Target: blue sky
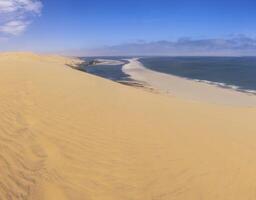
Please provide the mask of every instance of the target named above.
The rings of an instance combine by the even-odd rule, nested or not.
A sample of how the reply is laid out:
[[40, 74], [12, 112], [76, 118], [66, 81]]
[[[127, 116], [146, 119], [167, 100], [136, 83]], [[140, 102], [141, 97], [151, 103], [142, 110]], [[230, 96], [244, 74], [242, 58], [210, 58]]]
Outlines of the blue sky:
[[[256, 14], [255, 10], [256, 6], [256, 1], [250, 0], [206, 0], [202, 1], [196, 0], [132, 0], [126, 1], [108, 0], [41, 0], [0, 0], [0, 50], [19, 50], [49, 52], [73, 52], [88, 53], [92, 49], [97, 52], [95, 49], [105, 49], [122, 45], [141, 44], [151, 44], [152, 49], [152, 42], [159, 43], [159, 41], [173, 42], [178, 41], [182, 38], [190, 41], [215, 40], [219, 43], [224, 41], [236, 38], [251, 38], [253, 43], [256, 35]], [[253, 49], [250, 46], [250, 53]]]

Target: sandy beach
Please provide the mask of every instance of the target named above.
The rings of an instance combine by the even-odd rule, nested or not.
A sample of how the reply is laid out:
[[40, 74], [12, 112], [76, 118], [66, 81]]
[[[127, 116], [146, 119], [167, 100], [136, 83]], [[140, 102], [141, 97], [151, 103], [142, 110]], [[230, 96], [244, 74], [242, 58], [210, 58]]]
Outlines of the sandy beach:
[[95, 59], [99, 61], [100, 62], [95, 65], [120, 65], [124, 64], [124, 62], [116, 60], [104, 59]]
[[[240, 95], [224, 90], [215, 98], [217, 90], [206, 86], [200, 86], [201, 94], [207, 91], [214, 103], [224, 98], [231, 98], [232, 106], [208, 103], [208, 99], [201, 98], [194, 101], [187, 98], [197, 92], [192, 83], [187, 95], [183, 90], [187, 85], [186, 81], [175, 90], [181, 97], [174, 97], [162, 94], [155, 94], [136, 88], [123, 85], [78, 71], [66, 65], [79, 63], [79, 60], [55, 56], [38, 55], [30, 53], [6, 53], [0, 55], [0, 194], [0, 200], [18, 199], [29, 200], [86, 200], [208, 200], [236, 200], [255, 199], [256, 177], [255, 143], [256, 137], [256, 108], [249, 108], [241, 105], [254, 105], [254, 97], [250, 101]], [[140, 72], [134, 72], [132, 68], [138, 64], [134, 59], [126, 68], [133, 77], [140, 79]], [[144, 81], [151, 80], [157, 86], [157, 81], [153, 81], [159, 75], [150, 73]], [[167, 77], [158, 86], [160, 88], [171, 79]], [[175, 89], [177, 85], [167, 89]]]
[[131, 76], [132, 79], [143, 82], [147, 85], [153, 88], [158, 91], [167, 94], [198, 102], [209, 102], [207, 103], [226, 105], [233, 106], [237, 106], [256, 107], [256, 95], [241, 92], [227, 88], [222, 88], [217, 86], [191, 80], [167, 74], [154, 71], [146, 68], [137, 58], [128, 59], [129, 63], [123, 66], [123, 72]]

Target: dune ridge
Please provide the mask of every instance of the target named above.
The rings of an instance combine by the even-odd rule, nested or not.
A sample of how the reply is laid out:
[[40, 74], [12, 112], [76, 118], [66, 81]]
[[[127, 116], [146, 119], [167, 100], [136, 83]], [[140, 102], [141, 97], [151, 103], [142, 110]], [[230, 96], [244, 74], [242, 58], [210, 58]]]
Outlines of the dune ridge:
[[196, 103], [174, 97], [151, 93], [138, 89], [122, 85], [71, 69], [65, 64], [80, 61], [67, 58], [27, 54], [8, 53], [0, 56], [0, 199], [43, 200], [59, 199], [126, 200], [139, 200], [143, 199], [160, 200], [195, 200], [202, 199], [213, 200], [220, 199], [227, 200], [254, 199], [256, 184], [255, 180], [256, 170], [255, 152], [256, 148], [255, 139], [256, 128], [255, 123], [256, 109], [250, 108], [229, 107], [204, 103]]

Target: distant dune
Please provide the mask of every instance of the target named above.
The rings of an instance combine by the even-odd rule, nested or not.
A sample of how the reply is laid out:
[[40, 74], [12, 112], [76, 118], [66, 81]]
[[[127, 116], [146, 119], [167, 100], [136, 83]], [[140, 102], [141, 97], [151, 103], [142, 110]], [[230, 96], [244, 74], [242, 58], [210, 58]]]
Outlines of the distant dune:
[[256, 178], [256, 162], [255, 158], [256, 146], [256, 126], [255, 122], [256, 114], [256, 108], [242, 108], [191, 102], [190, 100], [158, 94], [154, 94], [143, 90], [119, 84], [84, 73], [70, 68], [66, 64], [74, 64], [81, 61], [57, 56], [41, 56], [29, 53], [6, 53], [0, 55], [0, 199], [47, 200], [159, 200], [236, 200], [255, 199]]

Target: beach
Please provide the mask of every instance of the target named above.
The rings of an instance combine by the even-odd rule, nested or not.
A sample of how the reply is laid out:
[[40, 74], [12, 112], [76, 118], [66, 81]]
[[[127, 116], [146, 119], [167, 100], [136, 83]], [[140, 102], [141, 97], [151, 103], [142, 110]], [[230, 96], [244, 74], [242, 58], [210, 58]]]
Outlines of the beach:
[[237, 91], [229, 88], [220, 87], [215, 85], [208, 84], [180, 77], [172, 75], [154, 71], [147, 68], [142, 65], [142, 64], [137, 57], [132, 59], [128, 59], [129, 63], [123, 66], [122, 70], [133, 79], [137, 81], [143, 82], [157, 91], [174, 96], [181, 97], [181, 98], [199, 102], [206, 102], [214, 104], [218, 104], [234, 106], [256, 107], [256, 95]]
[[[163, 92], [154, 93], [121, 84], [76, 70], [68, 66], [80, 64], [80, 59], [27, 53], [1, 53], [0, 61], [0, 199], [51, 200], [82, 200], [86, 199], [95, 200], [197, 200], [201, 199], [214, 200], [234, 200], [255, 199], [256, 173], [255, 151], [256, 129], [255, 120], [256, 116], [255, 97], [246, 98], [244, 94], [197, 83], [172, 76], [173, 85], [167, 87], [171, 80], [170, 76], [148, 71], [140, 66], [135, 58], [123, 69], [135, 79], [151, 83], [158, 91], [170, 90], [172, 95], [167, 95]], [[200, 93], [204, 93], [198, 98], [194, 98]]]

